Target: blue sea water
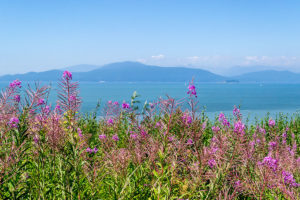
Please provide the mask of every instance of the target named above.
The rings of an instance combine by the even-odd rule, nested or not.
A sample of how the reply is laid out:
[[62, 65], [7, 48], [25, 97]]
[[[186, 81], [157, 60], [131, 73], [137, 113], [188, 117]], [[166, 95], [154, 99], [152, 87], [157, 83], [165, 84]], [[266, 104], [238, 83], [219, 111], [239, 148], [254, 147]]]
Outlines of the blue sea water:
[[[217, 113], [222, 112], [227, 114], [231, 114], [234, 105], [241, 106], [241, 111], [244, 116], [250, 116], [253, 120], [255, 117], [262, 118], [269, 112], [271, 116], [275, 117], [280, 112], [290, 115], [300, 110], [300, 84], [249, 84], [235, 83], [231, 84], [225, 83], [195, 83], [196, 88], [201, 109], [204, 109], [210, 118], [213, 118]], [[122, 102], [130, 100], [130, 96], [136, 91], [141, 95], [139, 99], [143, 102], [146, 100], [149, 102], [154, 102], [160, 97], [165, 97], [168, 95], [176, 99], [181, 99], [187, 97], [187, 89], [188, 83], [111, 83], [107, 82], [103, 83], [87, 82], [79, 82], [80, 90], [80, 95], [83, 101], [81, 112], [88, 112], [93, 110], [99, 100], [103, 103], [109, 100]], [[52, 104], [55, 104], [57, 95], [57, 84], [52, 82], [52, 88], [49, 100]], [[5, 87], [10, 83], [6, 82], [0, 82], [0, 87], [1, 89]], [[22, 89], [26, 88], [26, 83], [22, 83], [23, 87]], [[49, 83], [40, 83], [44, 85]]]

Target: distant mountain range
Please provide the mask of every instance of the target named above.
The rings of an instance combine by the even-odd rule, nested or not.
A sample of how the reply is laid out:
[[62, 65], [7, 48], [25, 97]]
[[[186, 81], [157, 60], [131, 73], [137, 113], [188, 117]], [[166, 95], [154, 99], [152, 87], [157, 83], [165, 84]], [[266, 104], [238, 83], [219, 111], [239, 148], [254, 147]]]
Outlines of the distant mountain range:
[[197, 82], [246, 82], [269, 83], [300, 83], [300, 74], [287, 71], [268, 70], [248, 73], [236, 76], [223, 76], [215, 74], [206, 70], [182, 67], [163, 67], [148, 65], [136, 62], [121, 62], [104, 65], [105, 66], [85, 65], [79, 65], [62, 69], [63, 70], [53, 70], [42, 72], [33, 72], [22, 74], [8, 75], [0, 76], [0, 81], [11, 81], [17, 79], [24, 81], [56, 81], [61, 77], [64, 70], [72, 71], [74, 80], [79, 81], [85, 81], [98, 82], [102, 81], [113, 82], [186, 82], [193, 79]]

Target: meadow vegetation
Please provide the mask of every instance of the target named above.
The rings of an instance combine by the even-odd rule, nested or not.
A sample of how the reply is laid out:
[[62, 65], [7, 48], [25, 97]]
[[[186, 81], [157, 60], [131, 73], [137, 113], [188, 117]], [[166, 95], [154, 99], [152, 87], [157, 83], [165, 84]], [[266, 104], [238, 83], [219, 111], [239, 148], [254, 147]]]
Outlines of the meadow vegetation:
[[24, 87], [20, 81], [16, 80], [3, 90], [0, 99], [0, 199], [137, 199], [141, 200], [188, 199], [300, 199], [300, 116], [296, 115], [289, 117], [280, 114], [275, 120], [267, 117], [255, 123], [247, 124], [240, 113], [239, 108], [234, 107], [232, 116], [226, 116], [222, 113], [214, 120], [209, 120], [204, 112], [200, 112], [196, 90], [192, 81], [189, 85], [186, 98], [178, 100], [168, 97], [141, 106], [136, 93], [132, 95], [131, 102], [119, 102], [109, 101], [104, 103], [100, 120], [96, 111], [85, 115], [79, 113], [81, 101], [79, 94], [78, 83], [72, 81], [72, 73], [65, 71], [59, 83], [60, 87], [57, 104], [53, 105], [48, 104], [49, 87], [37, 84], [33, 87], [28, 86], [22, 91]]

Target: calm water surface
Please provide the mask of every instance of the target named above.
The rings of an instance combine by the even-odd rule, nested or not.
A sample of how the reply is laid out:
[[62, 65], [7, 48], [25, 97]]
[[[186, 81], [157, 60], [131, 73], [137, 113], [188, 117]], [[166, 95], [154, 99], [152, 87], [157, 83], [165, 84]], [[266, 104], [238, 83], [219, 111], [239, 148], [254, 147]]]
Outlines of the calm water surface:
[[[300, 84], [242, 84], [200, 83], [195, 83], [201, 107], [205, 107], [206, 111], [210, 117], [214, 117], [219, 112], [231, 113], [232, 109], [234, 105], [240, 105], [243, 114], [248, 116], [249, 114], [252, 119], [255, 117], [263, 117], [266, 113], [270, 112], [271, 116], [275, 117], [276, 113], [282, 112], [285, 113], [290, 114], [300, 110]], [[167, 94], [172, 97], [179, 99], [186, 97], [187, 87], [188, 83], [92, 83], [82, 82], [80, 85], [80, 94], [83, 100], [82, 111], [87, 112], [94, 109], [98, 100], [105, 102], [109, 100], [118, 101], [120, 102], [129, 100], [133, 92], [136, 91], [141, 95], [140, 100], [143, 101], [153, 102], [159, 97], [165, 97]], [[57, 87], [56, 83], [52, 83], [52, 91], [49, 99], [52, 104], [56, 103]], [[0, 82], [0, 89], [5, 87], [10, 83], [6, 82]], [[26, 83], [23, 83], [23, 89], [26, 88]]]

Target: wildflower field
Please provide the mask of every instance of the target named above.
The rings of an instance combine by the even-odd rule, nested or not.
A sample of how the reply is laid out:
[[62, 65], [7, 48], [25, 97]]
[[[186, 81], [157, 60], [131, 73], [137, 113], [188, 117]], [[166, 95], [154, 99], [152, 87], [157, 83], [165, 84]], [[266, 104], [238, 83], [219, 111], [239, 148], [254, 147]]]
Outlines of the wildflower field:
[[291, 117], [280, 115], [275, 119], [267, 117], [251, 124], [246, 124], [238, 108], [234, 107], [232, 117], [226, 116], [222, 113], [214, 120], [209, 120], [204, 113], [199, 110], [196, 88], [191, 81], [186, 98], [178, 100], [168, 97], [149, 103], [141, 104], [136, 93], [132, 95], [131, 102], [119, 102], [109, 101], [104, 103], [101, 118], [97, 117], [96, 111], [85, 115], [79, 113], [81, 101], [79, 94], [78, 83], [72, 81], [72, 73], [65, 71], [59, 83], [60, 89], [56, 106], [48, 104], [49, 87], [37, 84], [33, 87], [23, 85], [20, 81], [16, 80], [3, 90], [0, 99], [0, 199], [146, 199], [160, 200], [168, 199], [300, 199], [300, 116], [296, 114]]

